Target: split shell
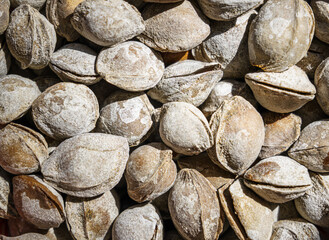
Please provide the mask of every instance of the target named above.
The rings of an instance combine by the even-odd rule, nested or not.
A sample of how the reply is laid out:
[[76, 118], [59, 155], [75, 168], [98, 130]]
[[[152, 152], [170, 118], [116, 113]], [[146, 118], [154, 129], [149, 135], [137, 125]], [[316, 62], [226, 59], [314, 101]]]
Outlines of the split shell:
[[316, 97], [317, 101], [324, 112], [328, 115], [329, 115], [329, 76], [328, 78], [329, 70], [329, 58], [326, 58], [317, 68], [315, 74], [314, 82], [316, 87], [317, 93]]

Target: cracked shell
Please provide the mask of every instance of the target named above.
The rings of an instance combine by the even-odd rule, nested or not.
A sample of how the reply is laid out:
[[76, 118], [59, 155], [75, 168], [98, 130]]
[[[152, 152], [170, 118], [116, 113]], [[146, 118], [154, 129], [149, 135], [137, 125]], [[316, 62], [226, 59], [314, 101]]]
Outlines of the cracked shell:
[[329, 115], [329, 76], [328, 78], [329, 70], [329, 58], [326, 58], [317, 68], [315, 74], [314, 82], [317, 90], [317, 94], [316, 97], [317, 101], [324, 112], [328, 115]]

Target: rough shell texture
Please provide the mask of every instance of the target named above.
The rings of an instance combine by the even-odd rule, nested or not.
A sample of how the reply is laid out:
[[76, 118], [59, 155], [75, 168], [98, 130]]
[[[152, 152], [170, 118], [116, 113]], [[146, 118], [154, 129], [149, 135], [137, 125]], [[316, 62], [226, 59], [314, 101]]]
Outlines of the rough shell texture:
[[101, 46], [110, 46], [118, 43], [123, 42], [136, 36], [143, 32], [145, 28], [143, 20], [140, 14], [136, 8], [124, 1], [120, 0], [113, 0], [109, 1], [103, 0], [87, 0], [80, 3], [75, 9], [71, 21], [74, 29], [87, 39]]
[[8, 48], [7, 45], [4, 40], [4, 37], [0, 37], [0, 77], [2, 77], [8, 74], [9, 70], [11, 66], [11, 56]]
[[160, 136], [163, 142], [177, 153], [181, 153], [187, 155], [195, 155], [200, 153], [211, 147], [213, 144], [213, 137], [207, 120], [199, 109], [190, 104], [182, 102], [173, 102], [164, 104], [161, 110], [161, 114], [159, 130]]
[[320, 120], [322, 121], [317, 121], [310, 124], [303, 129], [299, 138], [297, 141], [289, 151], [288, 154], [293, 159], [307, 167], [309, 169], [316, 172], [329, 172], [329, 120]]
[[60, 194], [51, 187], [44, 182], [38, 177], [33, 175], [28, 176], [26, 175], [21, 175], [13, 177], [13, 197], [16, 209], [20, 215], [29, 222], [41, 229], [47, 229], [53, 227], [58, 227], [65, 220], [64, 205], [63, 199]]
[[99, 114], [99, 108], [97, 99], [93, 92], [87, 87], [85, 85], [65, 82], [66, 83], [59, 83], [49, 88], [40, 95], [34, 102], [32, 106], [32, 112], [33, 120], [39, 130], [48, 136], [58, 140], [63, 139], [83, 133], [91, 131], [95, 127]]
[[328, 25], [329, 23], [329, 15], [328, 11], [329, 7], [329, 1], [327, 0], [313, 0], [311, 1], [311, 5], [315, 18], [315, 36], [319, 39], [324, 42], [329, 43], [329, 39], [328, 35], [329, 29]]
[[313, 188], [309, 189], [301, 198], [295, 199], [295, 203], [297, 210], [302, 217], [307, 220], [315, 224], [316, 225], [321, 226], [327, 228], [329, 227], [329, 174], [323, 174], [310, 172], [311, 180], [312, 180]]
[[263, 119], [265, 126], [265, 137], [263, 145], [261, 151], [259, 155], [260, 158], [266, 158], [274, 156], [280, 154], [285, 151], [299, 138], [301, 129], [302, 119], [298, 116], [292, 113], [288, 114], [280, 114], [267, 111], [262, 114]]
[[323, 110], [328, 116], [329, 114], [329, 58], [328, 58], [322, 62], [317, 68], [315, 73], [315, 77], [314, 81], [317, 91], [316, 99]]
[[198, 2], [204, 14], [211, 19], [219, 21], [228, 21], [233, 19], [243, 14], [252, 9], [254, 9], [261, 5], [263, 2], [263, 0], [238, 0], [234, 1], [230, 0], [198, 0]]
[[176, 182], [170, 192], [168, 200], [168, 204], [171, 217], [174, 224], [179, 233], [183, 236], [184, 239], [192, 239], [203, 240], [218, 239], [219, 234], [223, 231], [224, 214], [221, 210], [216, 190], [206, 178], [196, 170], [192, 169], [182, 169], [178, 174]]
[[273, 72], [264, 72], [248, 73], [245, 77], [246, 83], [250, 86], [257, 101], [265, 108], [271, 111], [281, 113], [286, 113], [294, 111], [300, 108], [315, 97], [316, 90], [314, 85], [310, 81], [305, 72], [296, 66], [291, 66], [288, 70], [279, 73]]
[[190, 1], [186, 0], [178, 3], [165, 4], [151, 3], [144, 8], [142, 15], [145, 20], [145, 30], [142, 34], [138, 36], [139, 40], [154, 49], [163, 52], [180, 52], [189, 50], [200, 44], [210, 33], [210, 29], [207, 18], [203, 15], [201, 11], [194, 6]]
[[141, 91], [149, 89], [155, 86], [161, 79], [164, 69], [164, 64], [161, 55], [152, 50], [148, 47], [141, 43], [136, 41], [126, 41], [128, 42], [121, 43], [101, 51], [97, 59], [97, 63], [96, 68], [98, 73], [108, 82], [122, 89], [129, 91]]
[[249, 49], [249, 55], [251, 64], [261, 68], [265, 71], [284, 71], [301, 60], [306, 54], [314, 34], [314, 18], [312, 10], [305, 0], [268, 0], [261, 8], [257, 16], [253, 21], [250, 28], [248, 41]]
[[115, 192], [111, 191], [108, 191], [99, 197], [95, 198], [80, 198], [69, 196], [67, 197], [65, 202], [66, 220], [68, 228], [74, 239], [80, 240], [101, 239], [109, 239], [111, 233], [110, 228], [115, 219], [119, 214], [119, 200]]
[[144, 145], [134, 150], [130, 155], [125, 172], [125, 176], [127, 184], [128, 195], [134, 200], [138, 202], [142, 202], [152, 200], [163, 194], [169, 190], [175, 182], [177, 171], [176, 166], [172, 158], [172, 151], [162, 143], [149, 143], [151, 144]]
[[42, 135], [29, 128], [23, 126], [18, 124], [10, 123], [0, 130], [0, 164], [2, 168], [9, 172], [13, 174], [29, 174], [40, 170], [40, 166], [48, 157], [48, 146], [46, 141]]
[[17, 213], [15, 209], [12, 197], [11, 186], [11, 179], [8, 173], [2, 169], [0, 169], [0, 218], [9, 219], [13, 219], [17, 217]]
[[172, 102], [186, 102], [198, 106], [202, 104], [208, 96], [215, 85], [215, 84], [221, 80], [223, 73], [221, 70], [215, 70], [218, 69], [218, 64], [214, 63], [206, 63], [193, 60], [185, 60], [173, 64], [166, 68], [163, 76], [160, 82], [155, 87], [148, 91], [150, 97], [163, 103]]
[[242, 174], [256, 159], [261, 149], [264, 139], [265, 132], [263, 120], [255, 108], [245, 99], [239, 96], [235, 96], [228, 100], [225, 100], [218, 110], [212, 115], [210, 122], [210, 127], [214, 137], [214, 144], [208, 151], [209, 156], [213, 162], [222, 168], [234, 174]]
[[2, 235], [0, 235], [0, 239], [3, 240], [31, 240], [29, 239], [38, 240], [48, 240], [50, 239], [46, 236], [42, 234], [38, 233], [34, 233], [30, 232], [32, 233], [28, 233], [15, 237], [10, 237]]
[[4, 33], [8, 26], [9, 22], [10, 12], [9, 13], [10, 7], [10, 1], [8, 0], [0, 0], [0, 35], [2, 35]]
[[34, 8], [39, 10], [43, 7], [46, 2], [46, 0], [10, 0], [11, 4], [11, 7], [16, 8], [21, 5], [23, 4], [27, 4]]
[[27, 4], [23, 4], [15, 9], [11, 14], [11, 19], [6, 34], [6, 42], [11, 53], [20, 63], [22, 69], [28, 68], [39, 69], [46, 67], [48, 64], [52, 53], [54, 52], [56, 43], [56, 33], [52, 24], [38, 11]]
[[92, 197], [100, 194], [112, 189], [118, 183], [122, 176], [129, 156], [129, 147], [126, 138], [108, 134], [96, 133], [85, 133], [71, 138], [64, 141], [59, 145], [47, 160], [43, 163], [41, 171], [46, 181], [60, 191], [72, 196], [85, 197]]
[[130, 146], [135, 146], [147, 139], [153, 130], [152, 114], [154, 110], [146, 94], [140, 93], [134, 93], [121, 91], [117, 91], [104, 100], [104, 106], [101, 110], [99, 119], [97, 123], [96, 131], [126, 137]]
[[142, 204], [133, 206], [123, 211], [116, 219], [113, 225], [112, 232], [112, 239], [115, 240], [140, 239], [149, 240], [159, 240], [163, 239], [163, 225], [161, 217], [158, 212], [158, 211], [152, 204], [148, 203], [149, 204]]
[[5, 124], [17, 119], [24, 115], [28, 111], [32, 104], [35, 99], [39, 96], [41, 92], [40, 92], [36, 83], [29, 79], [16, 75], [8, 75], [0, 78], [0, 124]]
[[93, 84], [101, 80], [101, 77], [96, 73], [95, 69], [97, 53], [87, 46], [82, 44], [75, 43], [65, 45], [55, 52], [51, 57], [49, 66], [58, 76], [61, 80], [66, 81], [71, 81], [86, 84], [86, 85]]

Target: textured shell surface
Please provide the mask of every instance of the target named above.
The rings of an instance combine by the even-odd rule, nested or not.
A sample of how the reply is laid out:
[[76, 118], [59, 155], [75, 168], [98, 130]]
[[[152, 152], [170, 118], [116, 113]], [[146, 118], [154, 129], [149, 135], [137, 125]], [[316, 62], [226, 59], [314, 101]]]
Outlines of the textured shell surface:
[[9, 23], [10, 11], [10, 1], [8, 0], [0, 0], [0, 35], [2, 35], [5, 31], [7, 28]]
[[315, 36], [319, 39], [324, 42], [329, 43], [329, 36], [328, 38], [327, 33], [329, 30], [328, 24], [329, 22], [329, 12], [328, 14], [329, 6], [329, 1], [327, 0], [313, 0], [311, 1], [311, 5], [315, 18]]
[[14, 8], [16, 8], [21, 5], [26, 4], [27, 4], [34, 8], [39, 10], [43, 7], [46, 2], [46, 0], [10, 0], [11, 6]]
[[324, 112], [328, 115], [329, 115], [329, 76], [328, 78], [329, 70], [329, 58], [326, 58], [317, 68], [315, 74], [314, 82], [317, 90], [317, 94], [316, 97], [317, 101]]
[[6, 219], [13, 219], [17, 217], [17, 213], [15, 209], [12, 197], [12, 192], [11, 188], [12, 188], [11, 184], [11, 180], [10, 176], [5, 170], [1, 169], [0, 170], [0, 217]]

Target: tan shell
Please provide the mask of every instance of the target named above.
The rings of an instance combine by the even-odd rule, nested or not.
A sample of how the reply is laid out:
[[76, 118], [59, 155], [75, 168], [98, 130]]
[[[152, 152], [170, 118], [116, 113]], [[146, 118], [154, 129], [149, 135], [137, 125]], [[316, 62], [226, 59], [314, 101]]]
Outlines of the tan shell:
[[265, 126], [265, 137], [264, 141], [259, 157], [263, 159], [277, 155], [282, 153], [285, 151], [299, 138], [301, 130], [302, 119], [298, 116], [292, 113], [286, 114], [280, 114], [272, 112], [267, 111], [262, 114], [263, 119]]
[[96, 198], [80, 198], [69, 196], [66, 198], [65, 205], [66, 217], [67, 215], [66, 221], [68, 228], [74, 239], [80, 240], [101, 239], [109, 239], [111, 234], [110, 228], [115, 219], [119, 214], [119, 200], [117, 194], [113, 191], [107, 191], [102, 195]]
[[326, 120], [316, 121], [310, 124], [303, 129], [299, 138], [289, 151], [288, 154], [293, 159], [307, 167], [309, 169], [316, 172], [329, 172], [329, 123], [328, 119]]
[[8, 173], [7, 172], [0, 168], [0, 218], [9, 219], [13, 219], [17, 217], [17, 213], [13, 202], [11, 188], [11, 179]]
[[316, 90], [314, 85], [310, 81], [306, 73], [296, 66], [291, 66], [288, 70], [279, 73], [271, 72], [264, 72], [248, 73], [245, 77], [246, 83], [250, 86], [257, 101], [265, 108], [271, 111], [281, 113], [286, 113], [294, 111], [300, 108], [315, 97]]
[[34, 100], [39, 96], [41, 92], [40, 92], [36, 83], [29, 79], [16, 75], [6, 75], [0, 79], [0, 124], [5, 124], [17, 119], [24, 115], [30, 108]]
[[82, 36], [95, 43], [101, 46], [110, 46], [130, 39], [138, 35], [144, 31], [144, 22], [140, 14], [136, 8], [122, 0], [113, 0], [109, 1], [103, 0], [87, 0], [80, 3], [75, 9], [72, 17], [71, 22], [75, 30], [81, 34]]
[[315, 74], [314, 82], [316, 87], [317, 91], [316, 99], [320, 106], [327, 115], [329, 115], [329, 79], [328, 75], [329, 71], [329, 58], [326, 58], [317, 68]]
[[162, 78], [158, 84], [153, 88], [149, 90], [147, 94], [152, 98], [161, 102], [161, 103], [174, 102], [185, 102], [193, 104], [194, 106], [198, 106], [202, 104], [208, 96], [215, 85], [215, 84], [221, 80], [223, 74], [222, 70], [218, 70], [218, 64], [214, 63], [206, 63], [193, 60], [185, 60], [173, 64], [166, 68]]
[[187, 155], [196, 155], [204, 151], [209, 148], [213, 145], [213, 137], [207, 120], [199, 109], [192, 105], [184, 102], [171, 102], [163, 105], [161, 109], [161, 115], [159, 129], [160, 136], [163, 142], [177, 153], [181, 153]]
[[212, 115], [210, 122], [210, 127], [214, 137], [214, 144], [211, 148], [207, 150], [209, 156], [213, 162], [222, 168], [234, 174], [240, 175], [255, 161], [261, 149], [264, 139], [265, 132], [263, 120], [255, 108], [245, 99], [239, 96], [235, 96], [227, 100], [225, 100], [218, 110]]
[[297, 198], [305, 194], [306, 191], [313, 187], [311, 181], [307, 168], [290, 158], [283, 156], [276, 156], [264, 159], [263, 159], [254, 166], [246, 171], [244, 175], [244, 183], [261, 197], [270, 202], [279, 203], [283, 203]]
[[31, 129], [24, 126], [18, 124], [10, 123], [0, 130], [0, 164], [2, 168], [9, 172], [13, 174], [29, 174], [40, 170], [40, 166], [48, 157], [48, 146], [46, 141], [43, 136], [39, 133]]
[[26, 176], [28, 175], [21, 175], [13, 177], [13, 197], [16, 209], [21, 216], [28, 221], [37, 227], [41, 229], [47, 229], [53, 227], [58, 227], [65, 219], [64, 204], [63, 199], [60, 194], [47, 184], [38, 177], [34, 175]]
[[312, 10], [305, 0], [268, 0], [261, 8], [257, 16], [253, 21], [250, 27], [248, 43], [250, 61], [252, 65], [259, 67], [265, 71], [284, 71], [298, 62], [305, 56], [310, 45], [314, 34], [314, 18]]
[[101, 51], [97, 59], [96, 70], [106, 81], [122, 89], [129, 91], [143, 91], [154, 87], [160, 80], [163, 74], [164, 68], [164, 64], [161, 55], [139, 42], [135, 41], [126, 41], [128, 42], [121, 43]]
[[60, 140], [83, 133], [91, 131], [95, 127], [99, 114], [99, 108], [97, 99], [93, 92], [87, 87], [85, 85], [65, 82], [66, 83], [59, 83], [52, 86], [42, 93], [34, 102], [32, 106], [32, 111], [33, 121], [41, 132], [52, 138]]
[[177, 230], [183, 237], [185, 239], [205, 240], [218, 239], [219, 234], [223, 231], [224, 214], [220, 208], [219, 201], [216, 190], [206, 178], [196, 170], [192, 169], [182, 169], [178, 174], [177, 179], [173, 187], [170, 191], [168, 202], [169, 209], [172, 220]]
[[85, 133], [71, 138], [64, 141], [58, 146], [47, 160], [42, 164], [41, 171], [46, 181], [59, 191], [72, 196], [85, 197], [91, 197], [99, 195], [113, 188], [118, 183], [122, 176], [129, 156], [129, 147], [126, 138], [108, 134], [96, 133]]
[[0, 0], [0, 35], [2, 35], [5, 31], [7, 28], [9, 23], [10, 11], [10, 1], [8, 0]]
[[88, 85], [97, 83], [102, 77], [97, 74], [95, 70], [96, 61], [97, 53], [90, 48], [85, 45], [77, 43], [74, 43], [65, 45], [55, 52], [53, 54], [50, 60], [50, 67], [58, 76], [62, 81], [71, 81]]
[[36, 9], [39, 10], [43, 7], [46, 2], [46, 0], [10, 0], [11, 4], [12, 9], [13, 8], [16, 8], [21, 5], [26, 4], [27, 4]]
[[18, 7], [11, 13], [10, 22], [6, 34], [6, 42], [11, 53], [19, 62], [22, 69], [30, 68], [35, 69], [42, 69], [48, 65], [51, 55], [54, 52], [57, 38], [55, 30], [52, 24], [38, 11], [27, 4], [23, 4]]
[[149, 204], [143, 204], [135, 205], [123, 211], [116, 219], [113, 225], [112, 232], [112, 239], [115, 240], [140, 239], [147, 240], [163, 240], [163, 225], [161, 217], [158, 212], [158, 211], [152, 204], [148, 203]]
[[125, 172], [125, 177], [127, 184], [128, 193], [131, 198], [139, 203], [152, 200], [163, 194], [169, 190], [175, 182], [177, 171], [176, 166], [172, 158], [172, 151], [162, 143], [156, 143], [154, 142], [140, 147], [134, 150], [130, 155]]
[[311, 180], [312, 180], [313, 188], [309, 189], [302, 197], [295, 199], [295, 203], [297, 210], [302, 217], [307, 220], [318, 226], [329, 228], [329, 174], [323, 174], [310, 172]]
[[200, 44], [210, 33], [210, 29], [207, 18], [203, 15], [201, 11], [194, 6], [190, 1], [186, 0], [178, 3], [164, 4], [153, 3], [146, 5], [142, 13], [142, 15], [145, 20], [145, 30], [142, 34], [138, 36], [138, 39], [150, 47], [162, 52], [181, 52], [189, 50]]
[[8, 74], [9, 70], [11, 66], [11, 56], [9, 50], [5, 41], [4, 35], [1, 37], [0, 35], [0, 77], [2, 77]]
[[329, 39], [328, 35], [329, 29], [328, 25], [329, 23], [329, 15], [328, 11], [329, 7], [329, 2], [326, 0], [313, 0], [311, 1], [311, 5], [315, 18], [315, 36], [320, 40], [324, 42], [329, 43]]

